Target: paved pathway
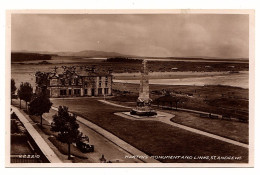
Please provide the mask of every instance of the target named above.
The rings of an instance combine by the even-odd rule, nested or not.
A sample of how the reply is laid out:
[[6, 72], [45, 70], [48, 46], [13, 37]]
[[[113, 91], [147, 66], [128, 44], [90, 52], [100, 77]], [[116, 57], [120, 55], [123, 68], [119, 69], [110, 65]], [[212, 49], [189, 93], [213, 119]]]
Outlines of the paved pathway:
[[[206, 112], [202, 111], [195, 110], [182, 108], [179, 107], [178, 110], [181, 111], [189, 112], [201, 114], [209, 115], [209, 114], [219, 117], [217, 118], [222, 118], [222, 115], [217, 114], [213, 113]], [[164, 106], [160, 105], [161, 108], [166, 108], [175, 109], [175, 107]], [[158, 107], [158, 105], [157, 105], [153, 105], [151, 106]]]
[[28, 132], [34, 140], [43, 153], [46, 157], [51, 163], [62, 163], [62, 161], [61, 161], [50, 147], [41, 136], [33, 126], [30, 122], [16, 107], [12, 106], [11, 107], [13, 112], [17, 115], [19, 119], [23, 124], [27, 130]]
[[132, 107], [125, 106], [117, 104], [104, 100], [97, 100], [103, 103], [107, 104], [118, 107], [126, 108], [131, 109]]
[[[175, 116], [174, 115], [167, 113], [159, 111], [157, 111], [163, 115], [165, 115], [165, 117], [150, 118], [146, 117], [147, 118], [138, 119], [129, 115], [128, 115], [125, 113], [114, 113], [117, 115], [128, 119], [137, 120], [153, 120], [162, 122], [170, 125], [173, 126], [198, 134], [206, 136], [219, 140], [229, 143], [246, 148], [249, 148], [249, 145], [230, 139], [213, 134], [203, 131], [190, 127], [173, 122], [170, 119]], [[114, 106], [118, 106], [119, 105], [115, 104], [114, 103], [102, 100], [98, 100], [104, 103], [109, 104]], [[119, 106], [121, 107], [125, 107], [121, 105], [120, 105]], [[129, 108], [130, 107], [126, 107], [126, 105], [125, 108]]]

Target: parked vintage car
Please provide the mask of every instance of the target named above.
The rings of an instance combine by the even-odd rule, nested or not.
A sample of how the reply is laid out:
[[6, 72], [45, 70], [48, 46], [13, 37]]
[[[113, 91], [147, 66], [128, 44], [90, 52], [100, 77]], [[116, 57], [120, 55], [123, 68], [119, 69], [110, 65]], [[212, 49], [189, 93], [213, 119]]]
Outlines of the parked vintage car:
[[76, 143], [77, 148], [82, 152], [84, 153], [93, 152], [94, 152], [94, 145], [90, 145], [87, 141], [80, 141]]

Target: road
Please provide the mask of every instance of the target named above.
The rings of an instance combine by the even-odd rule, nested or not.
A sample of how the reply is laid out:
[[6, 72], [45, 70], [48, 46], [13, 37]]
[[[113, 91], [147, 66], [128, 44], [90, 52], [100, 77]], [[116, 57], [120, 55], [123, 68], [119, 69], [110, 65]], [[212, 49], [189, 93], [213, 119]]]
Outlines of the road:
[[[84, 124], [80, 122], [78, 122], [80, 129], [79, 129], [83, 134], [88, 136], [90, 141], [90, 144], [93, 144], [96, 150], [92, 153], [88, 153], [89, 160], [93, 162], [100, 162], [99, 158], [100, 159], [102, 155], [104, 155], [106, 160], [109, 161], [123, 163], [142, 163], [144, 162], [138, 159], [133, 159], [125, 158], [125, 156], [131, 156], [131, 154], [130, 154], [109, 140], [95, 131]], [[52, 117], [56, 112], [55, 110], [51, 109], [49, 114], [44, 114], [43, 118], [50, 123], [52, 122]]]

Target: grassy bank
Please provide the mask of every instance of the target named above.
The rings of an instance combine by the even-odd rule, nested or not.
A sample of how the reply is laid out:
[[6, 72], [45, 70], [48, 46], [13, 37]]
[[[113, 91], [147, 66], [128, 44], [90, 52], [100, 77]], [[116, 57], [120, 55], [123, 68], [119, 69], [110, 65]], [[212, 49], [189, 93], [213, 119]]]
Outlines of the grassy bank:
[[170, 121], [194, 128], [214, 134], [227, 138], [241, 142], [248, 144], [249, 128], [248, 124], [240, 122], [223, 120], [206, 118], [203, 118], [198, 114], [187, 112], [183, 112], [171, 110], [171, 111], [167, 110], [166, 112], [171, 113], [175, 115]]
[[[184, 86], [162, 85], [150, 85], [151, 98], [155, 101], [159, 97], [163, 96], [163, 92], [167, 91], [171, 93], [173, 96], [176, 95], [184, 97], [188, 100], [178, 106], [179, 107], [212, 113], [223, 115], [226, 117], [243, 118], [248, 119], [249, 101], [248, 93], [250, 92], [246, 89], [236, 87], [216, 85], [204, 86]], [[135, 102], [138, 96], [139, 88], [139, 84], [118, 83], [114, 83], [113, 86], [114, 93], [117, 97], [112, 98], [111, 101], [126, 102]]]

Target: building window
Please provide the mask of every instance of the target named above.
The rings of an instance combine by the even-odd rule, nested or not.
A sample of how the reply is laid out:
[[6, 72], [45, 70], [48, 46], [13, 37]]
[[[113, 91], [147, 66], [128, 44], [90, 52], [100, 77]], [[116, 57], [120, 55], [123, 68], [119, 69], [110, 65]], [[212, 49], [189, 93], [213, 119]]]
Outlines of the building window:
[[79, 82], [78, 79], [75, 79], [75, 83], [77, 86]]
[[86, 96], [88, 93], [88, 89], [85, 89], [84, 92]]
[[69, 85], [73, 84], [72, 83], [70, 79], [69, 81]]
[[69, 90], [69, 95], [73, 94], [72, 93], [72, 90], [70, 88]]
[[98, 88], [98, 95], [102, 95], [102, 88]]
[[57, 85], [58, 84], [57, 79], [51, 79], [50, 81], [50, 85]]
[[82, 79], [79, 78], [78, 80], [78, 84], [81, 85], [82, 85]]
[[66, 80], [62, 79], [60, 80], [62, 85], [65, 85], [65, 81]]
[[105, 83], [106, 88], [108, 85], [108, 76], [106, 76]]
[[101, 87], [102, 83], [103, 82], [99, 81], [99, 87]]
[[101, 80], [101, 78], [103, 77], [99, 76], [99, 80]]
[[74, 95], [80, 95], [80, 89], [74, 89]]
[[107, 96], [108, 93], [108, 88], [105, 88], [104, 91]]
[[60, 90], [60, 95], [66, 95], [66, 90]]

